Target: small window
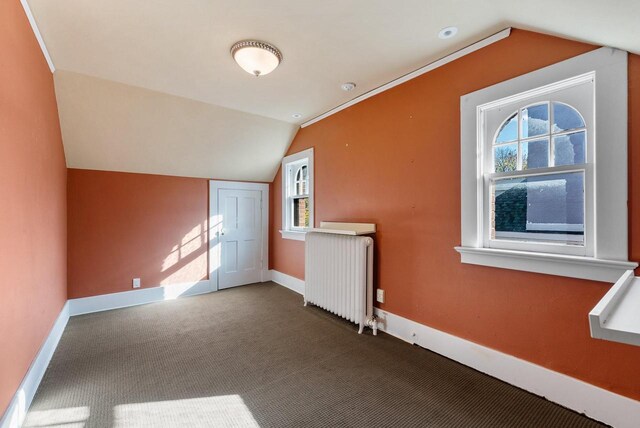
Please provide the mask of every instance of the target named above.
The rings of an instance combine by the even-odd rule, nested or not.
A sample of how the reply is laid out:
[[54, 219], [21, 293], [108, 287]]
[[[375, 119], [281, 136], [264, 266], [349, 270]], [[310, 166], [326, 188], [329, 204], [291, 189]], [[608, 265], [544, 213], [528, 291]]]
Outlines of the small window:
[[313, 227], [313, 149], [309, 149], [302, 152], [289, 156], [284, 159], [282, 164], [283, 178], [283, 204], [282, 235], [284, 238], [304, 240], [304, 233], [308, 228]]

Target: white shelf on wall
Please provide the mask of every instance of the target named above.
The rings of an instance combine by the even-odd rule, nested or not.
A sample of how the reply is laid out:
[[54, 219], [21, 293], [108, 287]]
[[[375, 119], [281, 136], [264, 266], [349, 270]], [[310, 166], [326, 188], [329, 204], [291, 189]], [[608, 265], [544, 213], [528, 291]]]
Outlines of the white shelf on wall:
[[371, 234], [376, 232], [376, 225], [369, 223], [352, 223], [330, 222], [321, 222], [319, 228], [313, 228], [308, 231], [310, 232], [329, 233], [355, 236], [356, 235], [364, 235]]
[[640, 277], [634, 277], [634, 270], [629, 270], [620, 278], [593, 309], [589, 315], [589, 320], [592, 337], [607, 340], [640, 346]]

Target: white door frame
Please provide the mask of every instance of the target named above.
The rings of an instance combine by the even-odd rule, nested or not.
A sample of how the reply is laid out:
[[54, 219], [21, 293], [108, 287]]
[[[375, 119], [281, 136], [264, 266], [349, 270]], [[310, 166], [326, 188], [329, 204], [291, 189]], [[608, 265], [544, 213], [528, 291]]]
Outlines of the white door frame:
[[209, 246], [209, 261], [208, 266], [209, 280], [211, 285], [212, 291], [218, 291], [218, 269], [221, 264], [221, 255], [219, 243], [219, 234], [221, 231], [221, 226], [217, 218], [219, 206], [218, 195], [218, 191], [222, 189], [239, 190], [252, 190], [261, 192], [261, 209], [262, 213], [261, 220], [262, 235], [261, 256], [261, 281], [264, 282], [268, 280], [269, 266], [269, 183], [240, 182], [209, 180], [209, 230], [208, 234]]

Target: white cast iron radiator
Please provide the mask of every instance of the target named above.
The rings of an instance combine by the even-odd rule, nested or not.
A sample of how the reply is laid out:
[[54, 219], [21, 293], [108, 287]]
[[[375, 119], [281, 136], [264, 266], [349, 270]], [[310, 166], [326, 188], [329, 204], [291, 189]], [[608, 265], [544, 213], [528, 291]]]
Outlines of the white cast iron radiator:
[[359, 325], [359, 333], [362, 333], [365, 326], [371, 327], [375, 336], [377, 332], [377, 324], [373, 311], [373, 239], [367, 236], [353, 236], [329, 233], [307, 232], [305, 239], [305, 287], [304, 302], [305, 306], [310, 303], [322, 308], [351, 321]]

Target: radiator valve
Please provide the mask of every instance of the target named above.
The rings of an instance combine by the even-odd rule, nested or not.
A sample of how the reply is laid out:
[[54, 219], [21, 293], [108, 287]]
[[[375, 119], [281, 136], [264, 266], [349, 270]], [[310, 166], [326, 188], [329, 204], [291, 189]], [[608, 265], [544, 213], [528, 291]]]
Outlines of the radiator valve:
[[366, 323], [368, 327], [372, 328], [373, 332], [373, 335], [376, 336], [377, 334], [378, 326], [378, 322], [376, 317], [374, 316], [370, 316], [372, 317], [368, 318]]

